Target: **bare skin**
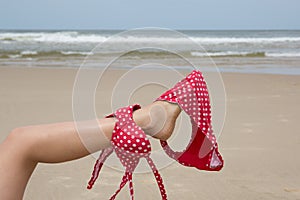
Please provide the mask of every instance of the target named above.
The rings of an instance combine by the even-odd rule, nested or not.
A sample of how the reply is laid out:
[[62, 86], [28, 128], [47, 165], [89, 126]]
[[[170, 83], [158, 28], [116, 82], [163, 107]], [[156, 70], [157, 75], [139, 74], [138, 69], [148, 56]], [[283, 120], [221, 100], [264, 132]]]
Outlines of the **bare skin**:
[[[96, 151], [106, 148], [110, 145], [110, 141], [115, 122], [115, 118], [98, 119], [98, 127], [88, 125], [84, 127], [83, 134], [86, 134], [91, 141], [96, 141], [91, 151], [86, 148], [79, 136], [74, 122], [67, 122], [51, 124], [30, 126], [13, 129], [0, 147], [0, 199], [13, 200], [17, 200], [22, 199], [27, 183], [33, 171], [39, 162], [48, 163], [58, 163], [81, 158], [86, 156]], [[178, 105], [161, 101], [157, 101], [134, 112], [133, 116], [134, 120], [146, 133], [158, 139], [167, 140], [171, 135], [175, 126], [176, 120], [181, 111]], [[99, 134], [99, 127], [100, 127], [102, 134]]]

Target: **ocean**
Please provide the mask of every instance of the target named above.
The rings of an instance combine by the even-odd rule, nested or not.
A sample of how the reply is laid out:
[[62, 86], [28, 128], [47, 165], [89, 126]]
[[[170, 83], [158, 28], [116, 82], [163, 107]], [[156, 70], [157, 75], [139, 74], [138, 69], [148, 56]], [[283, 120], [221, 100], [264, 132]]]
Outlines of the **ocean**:
[[[0, 30], [0, 60], [1, 66], [48, 67], [79, 67], [85, 58], [89, 58], [96, 64], [92, 67], [104, 67], [100, 63], [102, 58], [112, 58], [117, 55], [126, 56], [124, 67], [128, 67], [143, 63], [146, 59], [150, 62], [161, 62], [158, 60], [163, 60], [165, 64], [184, 68], [186, 64], [178, 62], [179, 57], [175, 58], [174, 54], [179, 54], [186, 59], [190, 59], [198, 65], [202, 65], [209, 68], [210, 64], [207, 58], [212, 59], [217, 66], [224, 71], [238, 71], [245, 72], [260, 71], [262, 73], [275, 73], [300, 74], [300, 30], [219, 30], [215, 31], [193, 30], [180, 30], [173, 34], [172, 31], [148, 30], [144, 32], [122, 32], [122, 30]], [[99, 50], [94, 49], [102, 44], [106, 44]], [[187, 40], [191, 41], [192, 45], [187, 44]]]

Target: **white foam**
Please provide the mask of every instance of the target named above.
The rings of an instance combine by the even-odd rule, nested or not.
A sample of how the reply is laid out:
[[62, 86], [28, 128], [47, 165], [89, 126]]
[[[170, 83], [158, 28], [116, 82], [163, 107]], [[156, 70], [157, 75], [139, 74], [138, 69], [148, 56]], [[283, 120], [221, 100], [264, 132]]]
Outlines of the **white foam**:
[[107, 37], [99, 35], [91, 34], [78, 34], [78, 32], [69, 32], [63, 31], [65, 32], [31, 32], [17, 33], [11, 32], [13, 33], [0, 33], [0, 40], [4, 40], [11, 39], [12, 41], [16, 41], [23, 42], [21, 41], [28, 42], [53, 42], [57, 43], [88, 42], [101, 42], [106, 41]]
[[65, 55], [93, 55], [93, 52], [84, 52], [70, 51], [62, 51], [61, 53]]
[[217, 56], [235, 56], [233, 55], [238, 56], [247, 56], [245, 55], [256, 53], [254, 52], [239, 52], [231, 51], [227, 51], [225, 52], [191, 52], [191, 55], [194, 56], [200, 57]]
[[8, 57], [13, 59], [16, 58], [20, 58], [22, 56], [18, 54], [14, 54], [12, 55], [8, 55]]
[[269, 57], [300, 57], [300, 52], [287, 52], [283, 53], [266, 53], [266, 56]]
[[[1, 42], [13, 41], [17, 41], [22, 42], [22, 41], [29, 42], [44, 42], [67, 43], [86, 43], [84, 42], [92, 43], [96, 43], [103, 42], [110, 38], [110, 36], [101, 34], [83, 33], [79, 33], [75, 31], [63, 31], [59, 32], [22, 32], [24, 33], [12, 32], [0, 33], [0, 41], [5, 40]], [[241, 43], [250, 43], [254, 44], [261, 43], [267, 43], [290, 42], [300, 42], [300, 37], [204, 37], [202, 36], [200, 37], [193, 36], [188, 38], [202, 44], [208, 44]], [[130, 37], [113, 36], [113, 42], [148, 42], [177, 43], [181, 43], [187, 41], [187, 38], [162, 37], [156, 36], [151, 37], [147, 36], [128, 36]]]
[[39, 53], [37, 51], [33, 51], [25, 50], [27, 51], [23, 51], [22, 50], [21, 55], [36, 55]]
[[267, 43], [286, 42], [298, 42], [300, 41], [300, 37], [274, 37], [266, 38], [260, 37], [262, 38], [238, 37], [219, 37], [221, 38], [215, 37], [192, 37], [190, 38], [200, 43], [211, 44], [230, 43]]

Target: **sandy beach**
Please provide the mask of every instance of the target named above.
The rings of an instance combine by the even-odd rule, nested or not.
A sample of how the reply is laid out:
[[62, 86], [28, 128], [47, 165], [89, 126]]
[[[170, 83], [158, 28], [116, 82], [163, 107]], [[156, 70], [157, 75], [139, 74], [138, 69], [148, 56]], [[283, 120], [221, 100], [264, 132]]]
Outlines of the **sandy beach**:
[[[226, 164], [221, 172], [211, 172], [199, 171], [193, 168], [187, 168], [175, 163], [160, 171], [163, 176], [169, 199], [208, 199], [213, 200], [226, 199], [231, 200], [250, 199], [271, 199], [300, 199], [300, 160], [298, 156], [300, 150], [299, 117], [300, 109], [300, 76], [256, 74], [222, 73], [227, 95], [227, 114], [224, 128], [218, 142]], [[10, 131], [16, 127], [35, 124], [60, 122], [73, 120], [72, 109], [72, 90], [77, 69], [56, 69], [5, 67], [0, 67], [0, 142], [4, 140]], [[93, 190], [86, 190], [86, 184], [92, 171], [95, 159], [90, 156], [78, 160], [59, 164], [39, 164], [31, 178], [24, 197], [25, 200], [71, 199], [75, 200], [88, 199], [108, 199], [118, 186], [123, 173], [105, 167]], [[137, 174], [134, 178], [136, 199], [160, 199], [158, 189], [152, 174]], [[97, 101], [97, 108], [100, 116], [110, 112], [109, 108], [105, 106], [108, 102], [104, 101]], [[128, 191], [126, 187], [117, 199], [129, 199]], [[108, 85], [103, 91], [108, 95], [112, 88]], [[151, 93], [144, 96], [147, 101], [154, 98]]]

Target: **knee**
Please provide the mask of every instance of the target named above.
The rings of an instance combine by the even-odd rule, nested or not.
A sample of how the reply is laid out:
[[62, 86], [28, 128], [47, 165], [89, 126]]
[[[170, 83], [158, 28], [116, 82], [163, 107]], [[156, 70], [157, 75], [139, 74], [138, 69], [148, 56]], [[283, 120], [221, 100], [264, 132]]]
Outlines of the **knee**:
[[24, 127], [17, 127], [19, 128], [14, 128], [9, 134], [7, 137], [7, 139], [9, 142], [13, 142], [14, 143], [19, 142], [23, 138], [26, 131], [26, 128]]
[[32, 153], [33, 143], [31, 137], [30, 131], [31, 131], [29, 127], [21, 127], [11, 130], [11, 131], [4, 142], [3, 146], [5, 150], [11, 158], [22, 161], [23, 162], [31, 165], [36, 163], [32, 156], [34, 154]]
[[28, 127], [20, 127], [13, 129], [9, 134], [6, 139], [6, 142], [12, 147], [10, 148], [16, 149], [20, 149], [25, 152], [30, 148], [31, 141], [30, 140], [29, 133], [30, 131]]

